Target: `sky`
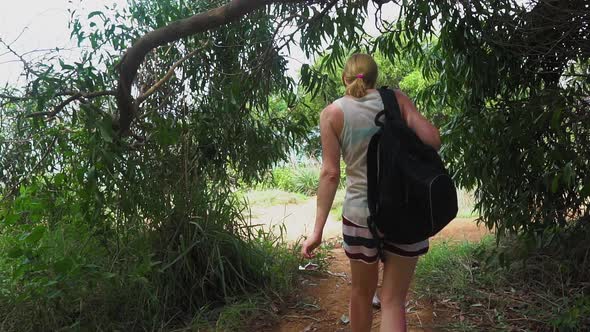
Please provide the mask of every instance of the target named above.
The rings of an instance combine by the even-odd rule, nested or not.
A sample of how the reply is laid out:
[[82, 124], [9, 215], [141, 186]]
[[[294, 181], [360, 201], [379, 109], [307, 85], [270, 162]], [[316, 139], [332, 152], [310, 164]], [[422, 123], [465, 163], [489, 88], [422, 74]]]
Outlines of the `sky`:
[[[105, 5], [117, 4], [121, 6], [126, 5], [126, 0], [94, 0], [90, 1], [72, 0], [0, 0], [0, 39], [9, 44], [17, 52], [21, 54], [33, 50], [39, 50], [57, 47], [67, 49], [75, 49], [75, 44], [69, 40], [70, 32], [68, 28], [69, 17], [68, 8], [86, 12], [103, 9]], [[0, 44], [0, 86], [7, 82], [16, 82], [22, 70], [22, 66], [16, 57], [7, 52], [4, 46]], [[65, 58], [76, 54], [75, 50], [62, 52]], [[27, 56], [33, 56], [39, 53], [32, 53]]]
[[[0, 39], [9, 44], [17, 52], [21, 54], [34, 50], [39, 50], [55, 48], [66, 49], [59, 54], [65, 58], [76, 57], [75, 43], [69, 40], [69, 33], [68, 25], [69, 17], [68, 8], [84, 12], [89, 12], [103, 9], [105, 5], [115, 4], [119, 7], [126, 6], [126, 0], [10, 0], [0, 0]], [[0, 44], [0, 85], [19, 83], [19, 77], [22, 70], [22, 65], [15, 56], [7, 52], [4, 46]], [[303, 62], [308, 64], [311, 60], [307, 59], [299, 49], [293, 49], [290, 56], [289, 75], [295, 78]], [[383, 17], [390, 20], [397, 16], [399, 10], [392, 4], [384, 5]], [[370, 34], [376, 35], [377, 31], [374, 27], [373, 15], [369, 15], [369, 22], [365, 25]], [[28, 57], [34, 56], [40, 53], [30, 53]]]

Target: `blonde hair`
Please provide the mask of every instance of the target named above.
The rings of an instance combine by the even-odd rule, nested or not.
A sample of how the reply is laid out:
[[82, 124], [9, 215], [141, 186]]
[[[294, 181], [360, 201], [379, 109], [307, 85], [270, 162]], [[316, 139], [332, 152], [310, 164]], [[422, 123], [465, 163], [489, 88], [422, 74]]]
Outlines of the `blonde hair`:
[[373, 57], [367, 54], [354, 54], [349, 58], [344, 67], [343, 76], [346, 86], [346, 94], [358, 98], [363, 97], [367, 95], [367, 90], [375, 87], [378, 75], [378, 67]]

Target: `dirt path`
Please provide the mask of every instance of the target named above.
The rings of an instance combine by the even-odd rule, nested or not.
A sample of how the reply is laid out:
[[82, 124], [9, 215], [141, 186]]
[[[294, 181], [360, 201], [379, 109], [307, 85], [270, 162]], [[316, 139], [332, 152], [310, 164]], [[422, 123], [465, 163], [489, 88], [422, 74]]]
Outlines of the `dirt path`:
[[[314, 331], [322, 332], [349, 331], [349, 326], [341, 322], [341, 316], [348, 313], [348, 300], [350, 292], [350, 271], [347, 257], [339, 246], [341, 230], [341, 223], [332, 218], [326, 223], [325, 239], [331, 239], [337, 244], [335, 249], [331, 250], [328, 257], [328, 266], [326, 272], [312, 272], [304, 271], [298, 276], [297, 287], [301, 290], [275, 310], [280, 319], [278, 323], [257, 320], [248, 330], [253, 331], [307, 332]], [[287, 240], [294, 241], [313, 227], [315, 212], [315, 199], [310, 199], [306, 204], [262, 209], [253, 209], [258, 217], [252, 222], [267, 225], [276, 225], [277, 221], [284, 220]], [[417, 298], [412, 292], [409, 297], [408, 308], [408, 316], [409, 331], [438, 331], [433, 326], [439, 326], [449, 319], [441, 312], [437, 313], [436, 304], [431, 303], [424, 299]], [[460, 241], [478, 241], [487, 231], [482, 227], [477, 227], [473, 219], [456, 219], [432, 241], [432, 246], [441, 240]], [[374, 309], [373, 331], [379, 331], [380, 310]]]

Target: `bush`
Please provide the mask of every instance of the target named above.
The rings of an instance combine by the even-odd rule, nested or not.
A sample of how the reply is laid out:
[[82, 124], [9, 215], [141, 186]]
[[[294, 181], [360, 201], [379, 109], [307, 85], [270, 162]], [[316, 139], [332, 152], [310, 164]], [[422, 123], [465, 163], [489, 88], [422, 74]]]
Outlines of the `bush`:
[[[263, 186], [273, 188], [279, 189], [290, 192], [303, 194], [309, 196], [316, 195], [319, 185], [320, 170], [322, 166], [316, 165], [297, 165], [299, 166], [283, 167], [278, 167], [272, 170], [269, 178]], [[344, 188], [346, 183], [345, 168], [344, 164], [341, 162], [341, 174], [339, 188]]]
[[195, 202], [195, 215], [171, 215], [160, 223], [145, 222], [140, 228], [129, 227], [125, 232], [114, 233], [98, 225], [90, 225], [85, 222], [77, 199], [69, 200], [83, 195], [64, 189], [58, 199], [48, 194], [42, 180], [23, 188], [10, 206], [0, 206], [0, 319], [3, 331], [28, 331], [74, 329], [103, 330], [128, 330], [182, 327], [196, 314], [203, 314], [215, 322], [219, 317], [223, 304], [247, 301], [251, 297], [270, 299], [289, 290], [297, 265], [297, 254], [278, 237], [251, 229], [242, 217], [243, 205], [232, 193], [211, 191]]
[[279, 189], [290, 192], [298, 193], [310, 196], [316, 195], [319, 184], [319, 177], [320, 171], [319, 167], [305, 166], [307, 167], [283, 167], [274, 169], [271, 174], [270, 187]]

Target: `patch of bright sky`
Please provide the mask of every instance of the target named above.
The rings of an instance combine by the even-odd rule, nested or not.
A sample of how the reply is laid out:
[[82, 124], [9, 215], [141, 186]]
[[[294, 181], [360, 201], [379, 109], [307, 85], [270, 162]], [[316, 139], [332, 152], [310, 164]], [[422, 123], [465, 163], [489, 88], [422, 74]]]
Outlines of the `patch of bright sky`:
[[[95, 10], [103, 10], [105, 5], [111, 5], [126, 6], [126, 0], [99, 0], [91, 1], [69, 0], [19, 0], [15, 1], [1, 0], [0, 9], [0, 38], [19, 54], [26, 54], [26, 59], [32, 59], [43, 54], [45, 50], [59, 48], [61, 57], [65, 59], [74, 59], [80, 54], [75, 42], [70, 40], [70, 31], [68, 27], [69, 17], [68, 9], [76, 10], [83, 13]], [[4, 46], [0, 44], [0, 87], [7, 83], [14, 84], [22, 83], [19, 78], [23, 68], [18, 58], [6, 50]]]
[[[26, 55], [27, 60], [43, 53], [43, 50], [59, 48], [61, 57], [68, 59], [73, 59], [79, 54], [74, 41], [69, 40], [70, 32], [68, 27], [69, 17], [68, 9], [75, 9], [81, 12], [90, 12], [96, 10], [103, 10], [105, 5], [111, 6], [115, 3], [119, 9], [127, 5], [127, 0], [97, 0], [91, 1], [69, 0], [0, 0], [0, 38], [20, 54], [35, 51]], [[18, 84], [22, 70], [20, 60], [0, 45], [0, 86], [7, 84]], [[289, 60], [289, 75], [293, 77], [297, 76], [302, 64], [312, 61], [306, 58], [301, 50], [292, 48]], [[396, 19], [399, 12], [398, 7], [392, 4], [387, 4], [383, 7], [382, 18], [390, 21]], [[379, 33], [375, 26], [374, 6], [370, 5], [369, 19], [365, 25], [367, 32], [374, 36]]]

